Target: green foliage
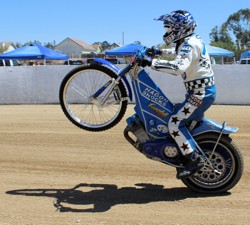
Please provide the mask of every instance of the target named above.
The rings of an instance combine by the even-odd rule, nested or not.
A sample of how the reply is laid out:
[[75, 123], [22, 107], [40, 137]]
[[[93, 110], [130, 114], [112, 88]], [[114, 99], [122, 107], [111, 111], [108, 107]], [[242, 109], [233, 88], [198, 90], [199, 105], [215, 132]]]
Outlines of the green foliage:
[[56, 41], [55, 43], [55, 39], [53, 42], [44, 43], [44, 46], [51, 49], [55, 49]]
[[[30, 45], [34, 43], [41, 45], [43, 44], [39, 41], [37, 40], [33, 40], [35, 41], [24, 42], [26, 43], [22, 44], [20, 42], [16, 42], [15, 45], [16, 48], [19, 48], [25, 46]], [[54, 49], [56, 44], [55, 39], [53, 42], [49, 42], [45, 43], [44, 44], [43, 46], [53, 49]]]
[[210, 35], [211, 45], [219, 47], [235, 52], [237, 57], [239, 58], [240, 54], [250, 47], [250, 9], [242, 9], [237, 12], [229, 16], [226, 22], [224, 23], [219, 27], [217, 26], [212, 29], [209, 35]]
[[215, 42], [217, 41], [214, 41], [210, 42], [211, 47], [212, 46], [215, 46], [220, 48], [227, 49], [227, 50], [235, 52], [237, 50], [235, 44], [231, 41], [226, 42], [228, 41], [219, 41]]
[[101, 48], [102, 49], [106, 49], [110, 47], [111, 45], [108, 41], [105, 41], [101, 42], [94, 42], [92, 45], [98, 44]]
[[229, 33], [226, 28], [225, 24], [224, 24], [219, 28], [218, 26], [214, 27], [209, 35], [210, 35], [210, 39], [211, 41], [210, 45], [226, 49], [231, 51], [235, 51], [235, 45], [230, 36]]
[[236, 13], [232, 14], [225, 23], [225, 27], [226, 26], [228, 30], [232, 32], [236, 39], [236, 43], [238, 48], [241, 49], [243, 48], [244, 50], [248, 44], [250, 37], [250, 9], [241, 9]]
[[134, 43], [140, 45], [141, 45], [143, 44], [139, 41], [135, 41]]

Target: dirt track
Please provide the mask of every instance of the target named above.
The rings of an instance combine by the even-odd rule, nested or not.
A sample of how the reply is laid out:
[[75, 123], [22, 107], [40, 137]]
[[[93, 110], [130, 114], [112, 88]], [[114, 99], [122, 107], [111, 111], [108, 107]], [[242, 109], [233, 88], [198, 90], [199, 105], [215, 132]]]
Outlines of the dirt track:
[[[208, 112], [206, 116], [221, 122], [225, 120], [231, 125], [238, 126], [241, 130], [232, 136], [242, 151], [245, 161], [245, 168], [243, 176], [238, 185], [225, 195], [217, 196], [204, 195], [191, 192], [180, 181], [175, 179], [175, 169], [148, 159], [135, 150], [123, 137], [123, 130], [125, 126], [125, 120], [109, 131], [98, 133], [92, 133], [80, 130], [68, 121], [58, 105], [25, 105], [9, 106], [1, 105], [0, 110], [0, 169], [0, 225], [16, 224], [43, 225], [70, 224], [117, 225], [192, 224], [250, 224], [250, 131], [250, 106], [213, 106]], [[132, 115], [132, 105], [127, 112], [127, 116]]]

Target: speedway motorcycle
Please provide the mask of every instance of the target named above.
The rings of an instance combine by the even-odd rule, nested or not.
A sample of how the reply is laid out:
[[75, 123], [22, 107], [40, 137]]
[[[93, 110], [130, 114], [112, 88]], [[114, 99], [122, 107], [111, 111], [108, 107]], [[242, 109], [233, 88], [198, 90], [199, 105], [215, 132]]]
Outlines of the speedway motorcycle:
[[[135, 101], [134, 114], [126, 120], [127, 126], [124, 131], [124, 136], [129, 143], [136, 149], [150, 159], [156, 160], [165, 164], [175, 167], [177, 171], [184, 168], [184, 158], [175, 142], [170, 135], [168, 129], [168, 121], [175, 106], [153, 81], [142, 65], [142, 61], [147, 57], [154, 57], [157, 53], [150, 52], [145, 46], [134, 55], [133, 60], [121, 69], [106, 60], [98, 58], [94, 59], [93, 63], [85, 65], [75, 68], [66, 75], [61, 84], [59, 94], [60, 104], [65, 115], [75, 125], [84, 130], [97, 132], [104, 131], [113, 127], [120, 122], [124, 115], [129, 101]], [[206, 162], [204, 167], [191, 177], [181, 180], [190, 189], [194, 191], [213, 194], [226, 192], [235, 186], [241, 178], [243, 171], [243, 158], [239, 149], [229, 136], [239, 128], [226, 126], [226, 121], [222, 124], [207, 118], [203, 118], [196, 121], [194, 120], [186, 125], [196, 142], [199, 153], [206, 157]], [[131, 77], [129, 83], [127, 76]]]

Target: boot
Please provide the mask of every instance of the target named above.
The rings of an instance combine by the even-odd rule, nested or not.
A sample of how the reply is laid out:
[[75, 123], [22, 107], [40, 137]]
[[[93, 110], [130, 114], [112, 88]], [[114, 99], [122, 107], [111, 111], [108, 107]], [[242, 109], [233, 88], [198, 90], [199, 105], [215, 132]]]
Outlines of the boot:
[[185, 157], [187, 160], [187, 162], [185, 168], [182, 170], [178, 171], [177, 175], [177, 179], [183, 179], [187, 178], [191, 176], [197, 172], [202, 168], [204, 167], [205, 163], [204, 157], [200, 155], [195, 151], [193, 151], [193, 152], [187, 155], [185, 155]]

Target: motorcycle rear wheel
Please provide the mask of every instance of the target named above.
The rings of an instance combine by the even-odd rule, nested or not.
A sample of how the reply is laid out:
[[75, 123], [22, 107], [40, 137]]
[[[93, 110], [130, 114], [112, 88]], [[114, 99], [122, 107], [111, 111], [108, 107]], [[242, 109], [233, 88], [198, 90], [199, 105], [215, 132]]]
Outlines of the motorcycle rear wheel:
[[[211, 161], [215, 169], [220, 172], [220, 174], [213, 171], [206, 166], [199, 171], [194, 175], [186, 179], [182, 179], [182, 182], [190, 189], [197, 192], [212, 194], [217, 194], [226, 192], [234, 187], [239, 181], [242, 175], [244, 165], [243, 161], [243, 157], [239, 149], [229, 136], [223, 135], [221, 138], [215, 151], [211, 158]], [[194, 138], [198, 144], [208, 157], [210, 156], [215, 145], [218, 139], [219, 134], [209, 133], [211, 134], [203, 134]]]
[[113, 71], [106, 67], [96, 64], [89, 64], [78, 67], [69, 72], [62, 81], [59, 92], [59, 97], [61, 108], [66, 116], [73, 124], [82, 129], [90, 131], [103, 131], [111, 128], [121, 121], [124, 115], [128, 104], [126, 90], [122, 82], [116, 85], [104, 105], [100, 104], [109, 89], [109, 87], [102, 92], [97, 98], [93, 98], [94, 94], [109, 81], [118, 77]]

